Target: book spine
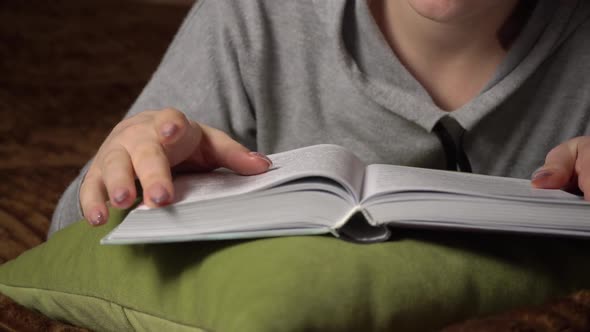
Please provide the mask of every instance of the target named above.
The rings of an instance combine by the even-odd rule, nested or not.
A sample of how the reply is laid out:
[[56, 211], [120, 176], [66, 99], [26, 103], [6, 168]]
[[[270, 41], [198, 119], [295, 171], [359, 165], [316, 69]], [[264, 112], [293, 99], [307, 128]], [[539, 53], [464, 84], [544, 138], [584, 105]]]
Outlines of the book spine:
[[391, 235], [389, 228], [385, 225], [376, 225], [375, 222], [365, 209], [360, 206], [356, 206], [338, 223], [329, 231], [336, 237], [353, 242], [360, 243], [370, 243], [386, 241]]
[[333, 230], [336, 230], [342, 227], [350, 220], [353, 215], [364, 210], [361, 205], [356, 205], [339, 221], [335, 224], [332, 227]]
[[367, 209], [361, 208], [359, 210], [363, 215], [368, 223], [373, 226], [377, 227], [379, 226], [375, 218], [372, 217], [372, 216]]
[[361, 211], [362, 209], [363, 208], [359, 205], [355, 205], [349, 212], [343, 216], [343, 218], [333, 225], [330, 229], [330, 233], [334, 236], [338, 238], [341, 238], [341, 234], [339, 230], [340, 229], [345, 226], [347, 222], [351, 219], [353, 215]]

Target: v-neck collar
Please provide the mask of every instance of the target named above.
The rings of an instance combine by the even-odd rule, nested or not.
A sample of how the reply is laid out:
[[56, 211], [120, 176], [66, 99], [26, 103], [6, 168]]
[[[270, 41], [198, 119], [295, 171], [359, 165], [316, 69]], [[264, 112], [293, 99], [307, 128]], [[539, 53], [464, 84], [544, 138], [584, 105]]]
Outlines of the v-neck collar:
[[577, 5], [559, 5], [559, 1], [549, 0], [540, 0], [531, 16], [492, 79], [485, 87], [479, 95], [462, 107], [452, 112], [446, 112], [437, 107], [425, 89], [403, 65], [385, 40], [370, 11], [366, 0], [314, 0], [320, 17], [323, 21], [332, 42], [335, 60], [357, 89], [385, 108], [429, 131], [433, 128], [442, 117], [451, 116], [466, 130], [473, 128], [477, 122], [491, 112], [521, 85], [538, 67], [558, 44], [567, 28], [569, 20], [574, 13]]

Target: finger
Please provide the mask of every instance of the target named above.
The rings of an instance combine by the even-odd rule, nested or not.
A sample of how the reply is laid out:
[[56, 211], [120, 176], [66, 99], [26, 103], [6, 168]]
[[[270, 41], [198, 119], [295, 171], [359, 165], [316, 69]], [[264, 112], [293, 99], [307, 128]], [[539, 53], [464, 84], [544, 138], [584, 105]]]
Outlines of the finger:
[[141, 143], [140, 145], [133, 147], [128, 151], [131, 158], [132, 165], [143, 188], [144, 198], [144, 203], [149, 206], [153, 207], [162, 206], [172, 202], [174, 194], [170, 166], [167, 157], [160, 145], [155, 143]]
[[240, 174], [246, 175], [250, 175], [262, 173], [268, 170], [272, 165], [272, 161], [266, 156], [257, 152], [253, 152], [234, 140], [222, 131], [200, 124], [194, 124], [200, 126], [203, 134], [201, 140], [196, 156], [202, 164], [210, 166], [210, 168], [223, 167], [230, 169]]
[[578, 153], [575, 167], [575, 171], [577, 175], [577, 183], [578, 187], [584, 194], [585, 200], [590, 201], [590, 144], [588, 143], [589, 139], [581, 140], [578, 144]]
[[96, 226], [102, 225], [106, 223], [108, 219], [108, 209], [106, 205], [107, 195], [105, 187], [99, 172], [95, 168], [91, 167], [84, 178], [80, 190], [80, 203], [85, 218], [91, 225]]
[[176, 165], [186, 159], [194, 152], [198, 145], [201, 138], [201, 130], [199, 126], [192, 126], [186, 116], [181, 112], [172, 108], [168, 108], [160, 111], [155, 114], [154, 123], [154, 128], [164, 149], [166, 155], [171, 166]]
[[100, 163], [102, 176], [111, 204], [116, 207], [121, 208], [129, 208], [133, 203], [136, 196], [136, 191], [134, 179], [135, 175], [130, 157], [126, 149], [122, 146], [117, 146], [107, 151], [105, 151]]
[[[263, 173], [273, 164], [269, 159], [260, 153], [252, 152], [219, 130], [188, 120], [182, 112], [170, 108], [159, 111], [154, 121], [164, 149], [171, 166], [176, 166], [189, 158], [190, 169], [206, 171], [219, 167], [225, 167], [246, 175]], [[181, 165], [174, 170], [187, 169], [186, 165]]]
[[532, 178], [532, 185], [539, 188], [554, 189], [559, 189], [568, 185], [575, 174], [575, 167], [577, 155], [577, 139], [572, 139], [554, 148], [547, 154], [545, 162], [543, 166], [533, 173]]

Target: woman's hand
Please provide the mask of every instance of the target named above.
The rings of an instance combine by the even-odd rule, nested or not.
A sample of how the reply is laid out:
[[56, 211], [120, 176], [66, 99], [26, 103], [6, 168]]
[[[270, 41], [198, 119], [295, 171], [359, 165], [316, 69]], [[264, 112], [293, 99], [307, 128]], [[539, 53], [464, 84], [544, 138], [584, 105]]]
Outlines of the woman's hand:
[[230, 138], [227, 134], [213, 128], [188, 120], [184, 114], [174, 109], [166, 109], [159, 111], [146, 111], [124, 120], [115, 126], [98, 151], [81, 185], [80, 194], [80, 202], [85, 218], [93, 225], [103, 225], [108, 218], [107, 200], [113, 206], [120, 208], [129, 208], [135, 200], [137, 193], [134, 180], [139, 179], [143, 189], [144, 203], [151, 207], [162, 206], [173, 201], [174, 191], [172, 181], [171, 168], [195, 171], [209, 171], [219, 167], [225, 167], [244, 175], [263, 173], [271, 166], [271, 161], [265, 156], [255, 152], [251, 152], [245, 147]]
[[549, 189], [558, 189], [563, 188], [571, 191], [580, 189], [584, 194], [585, 200], [590, 201], [590, 136], [581, 136], [569, 140], [552, 149], [547, 155], [543, 166], [533, 173], [532, 178], [532, 183], [534, 187]]

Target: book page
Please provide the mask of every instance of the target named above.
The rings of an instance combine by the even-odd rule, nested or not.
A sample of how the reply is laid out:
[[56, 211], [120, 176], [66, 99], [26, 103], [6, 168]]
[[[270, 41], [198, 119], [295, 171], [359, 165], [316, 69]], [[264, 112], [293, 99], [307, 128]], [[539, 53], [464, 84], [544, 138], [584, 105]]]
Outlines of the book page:
[[364, 200], [378, 196], [396, 192], [442, 192], [462, 194], [484, 197], [501, 197], [519, 200], [550, 201], [560, 200], [573, 203], [583, 203], [581, 197], [559, 190], [537, 189], [532, 187], [529, 180], [457, 172], [400, 166], [375, 164], [367, 167], [362, 195]]
[[[261, 190], [306, 177], [322, 177], [331, 179], [341, 184], [357, 202], [360, 195], [365, 164], [353, 154], [342, 147], [335, 145], [316, 145], [267, 156], [273, 161], [273, 166], [267, 172], [258, 175], [242, 176], [226, 169], [219, 169], [212, 172], [181, 175], [173, 179], [176, 193], [174, 203], [179, 204], [224, 198]], [[149, 209], [143, 205], [138, 209]]]
[[[293, 187], [306, 188], [307, 179], [290, 182], [288, 186], [279, 186], [243, 195], [232, 197], [231, 201], [222, 199], [202, 201], [197, 204], [179, 204], [156, 209], [131, 211], [121, 223], [100, 242], [104, 244], [148, 243], [205, 240], [277, 236], [322, 234], [331, 232], [334, 224], [345, 216], [350, 209], [350, 202], [337, 195], [326, 195], [326, 192], [319, 190], [289, 190], [284, 187]], [[327, 188], [330, 193], [332, 189], [343, 191], [342, 187], [331, 181], [316, 178], [317, 186]]]

